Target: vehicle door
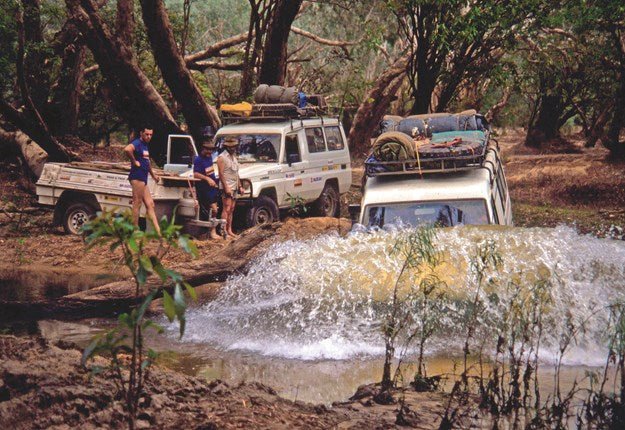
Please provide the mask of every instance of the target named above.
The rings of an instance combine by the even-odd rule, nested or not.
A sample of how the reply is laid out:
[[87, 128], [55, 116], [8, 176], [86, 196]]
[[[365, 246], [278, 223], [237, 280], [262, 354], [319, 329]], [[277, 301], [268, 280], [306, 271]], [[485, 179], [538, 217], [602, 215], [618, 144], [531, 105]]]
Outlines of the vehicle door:
[[327, 181], [328, 177], [337, 179], [340, 193], [348, 191], [351, 185], [352, 180], [351, 167], [351, 163], [347, 146], [343, 131], [339, 124], [334, 125], [328, 125], [324, 126], [324, 131], [328, 153], [327, 165], [328, 171], [332, 173], [326, 177], [325, 181]]
[[284, 193], [281, 199], [279, 199], [283, 206], [287, 206], [291, 204], [292, 199], [298, 197], [304, 198], [303, 193], [304, 177], [308, 166], [308, 162], [303, 160], [303, 148], [301, 136], [301, 132], [294, 132], [286, 134], [285, 139], [284, 149], [281, 162], [283, 166], [282, 171], [285, 176], [285, 182]]
[[198, 153], [193, 138], [188, 135], [169, 135], [167, 145], [167, 162], [164, 167], [164, 171], [179, 174], [191, 171], [194, 157], [198, 155]]
[[309, 202], [317, 199], [320, 195], [322, 191], [330, 169], [333, 164], [330, 159], [326, 143], [326, 137], [322, 125], [307, 127], [304, 130], [305, 144], [305, 149], [307, 153], [308, 163], [306, 171], [302, 179], [304, 183], [302, 195]]

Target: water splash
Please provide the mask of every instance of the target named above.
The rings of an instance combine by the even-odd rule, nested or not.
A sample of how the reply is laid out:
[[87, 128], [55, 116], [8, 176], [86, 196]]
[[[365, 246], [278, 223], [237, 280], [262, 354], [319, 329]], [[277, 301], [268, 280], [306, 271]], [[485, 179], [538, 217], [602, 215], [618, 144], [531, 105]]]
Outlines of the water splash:
[[[208, 343], [226, 350], [244, 350], [263, 355], [304, 360], [339, 359], [382, 355], [384, 348], [380, 326], [387, 311], [392, 288], [402, 264], [400, 256], [390, 252], [398, 237], [406, 232], [392, 231], [354, 232], [345, 238], [329, 235], [306, 241], [288, 241], [274, 245], [263, 255], [251, 263], [247, 272], [230, 277], [215, 300], [202, 307], [188, 311], [185, 341]], [[587, 320], [586, 336], [567, 355], [570, 364], [596, 364], [604, 360], [605, 307], [625, 296], [625, 243], [579, 235], [569, 227], [520, 229], [490, 226], [443, 229], [438, 232], [437, 246], [444, 254], [446, 263], [441, 270], [451, 290], [461, 303], [471, 295], [468, 275], [469, 259], [479, 244], [493, 239], [504, 260], [499, 274], [504, 277], [514, 277], [528, 283], [555, 271], [560, 280], [551, 291], [553, 305], [549, 312], [549, 326], [545, 329], [547, 345], [556, 346], [567, 317], [577, 321]], [[450, 329], [431, 344], [430, 352], [458, 352], [465, 330], [451, 315], [449, 319]]]

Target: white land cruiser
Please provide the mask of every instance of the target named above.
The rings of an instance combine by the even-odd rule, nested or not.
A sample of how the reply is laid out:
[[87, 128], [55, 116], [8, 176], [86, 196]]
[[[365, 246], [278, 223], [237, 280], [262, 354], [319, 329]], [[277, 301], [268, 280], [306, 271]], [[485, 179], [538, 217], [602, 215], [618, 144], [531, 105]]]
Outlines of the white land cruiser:
[[[483, 154], [459, 157], [437, 158], [434, 162], [429, 164], [424, 160], [407, 160], [389, 163], [384, 163], [368, 160], [366, 164], [366, 176], [363, 182], [363, 195], [360, 205], [350, 205], [350, 214], [353, 221], [368, 227], [383, 227], [390, 224], [405, 226], [435, 225], [442, 226], [495, 224], [504, 225], [512, 225], [512, 209], [502, 162], [496, 144], [488, 138], [488, 132], [484, 132], [485, 145]], [[451, 132], [443, 139], [464, 134]], [[385, 164], [395, 167], [389, 170], [380, 167]], [[437, 137], [435, 133], [431, 138], [436, 142]], [[438, 150], [443, 146], [439, 143]]]
[[245, 192], [237, 201], [237, 206], [245, 210], [245, 224], [249, 227], [278, 220], [280, 216], [280, 209], [287, 209], [294, 204], [311, 204], [313, 215], [334, 217], [339, 215], [341, 194], [349, 190], [352, 178], [350, 157], [344, 131], [338, 119], [329, 117], [311, 116], [303, 118], [255, 117], [237, 118], [235, 123], [226, 125], [219, 129], [216, 135], [216, 143], [219, 148], [226, 136], [235, 136], [240, 142], [238, 158], [240, 165], [239, 173]]

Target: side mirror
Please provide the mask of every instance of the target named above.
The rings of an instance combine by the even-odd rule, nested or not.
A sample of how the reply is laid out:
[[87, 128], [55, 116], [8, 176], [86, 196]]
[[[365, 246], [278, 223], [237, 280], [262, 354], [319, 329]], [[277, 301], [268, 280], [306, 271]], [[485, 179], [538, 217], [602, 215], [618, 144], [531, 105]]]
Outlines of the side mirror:
[[361, 210], [361, 205], [359, 204], [350, 204], [348, 207], [348, 211], [350, 216], [350, 220], [351, 220], [353, 224], [357, 222], [360, 216]]
[[287, 154], [287, 162], [290, 167], [293, 163], [300, 162], [300, 158], [298, 153], [297, 155], [296, 153], [294, 154]]

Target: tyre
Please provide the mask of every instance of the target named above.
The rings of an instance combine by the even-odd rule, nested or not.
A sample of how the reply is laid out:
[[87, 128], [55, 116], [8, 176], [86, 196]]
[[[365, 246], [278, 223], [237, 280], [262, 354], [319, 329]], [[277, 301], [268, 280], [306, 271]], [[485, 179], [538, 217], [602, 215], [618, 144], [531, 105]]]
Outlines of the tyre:
[[97, 210], [85, 203], [73, 203], [68, 206], [63, 216], [63, 228], [66, 233], [76, 235], [80, 235], [82, 226], [95, 216]]
[[320, 196], [313, 204], [312, 211], [315, 216], [328, 217], [338, 217], [340, 209], [340, 202], [339, 193], [335, 185], [326, 183], [326, 184]]
[[268, 196], [260, 195], [254, 202], [252, 207], [248, 209], [246, 217], [246, 224], [248, 228], [253, 226], [273, 223], [279, 220], [279, 210], [275, 201]]

